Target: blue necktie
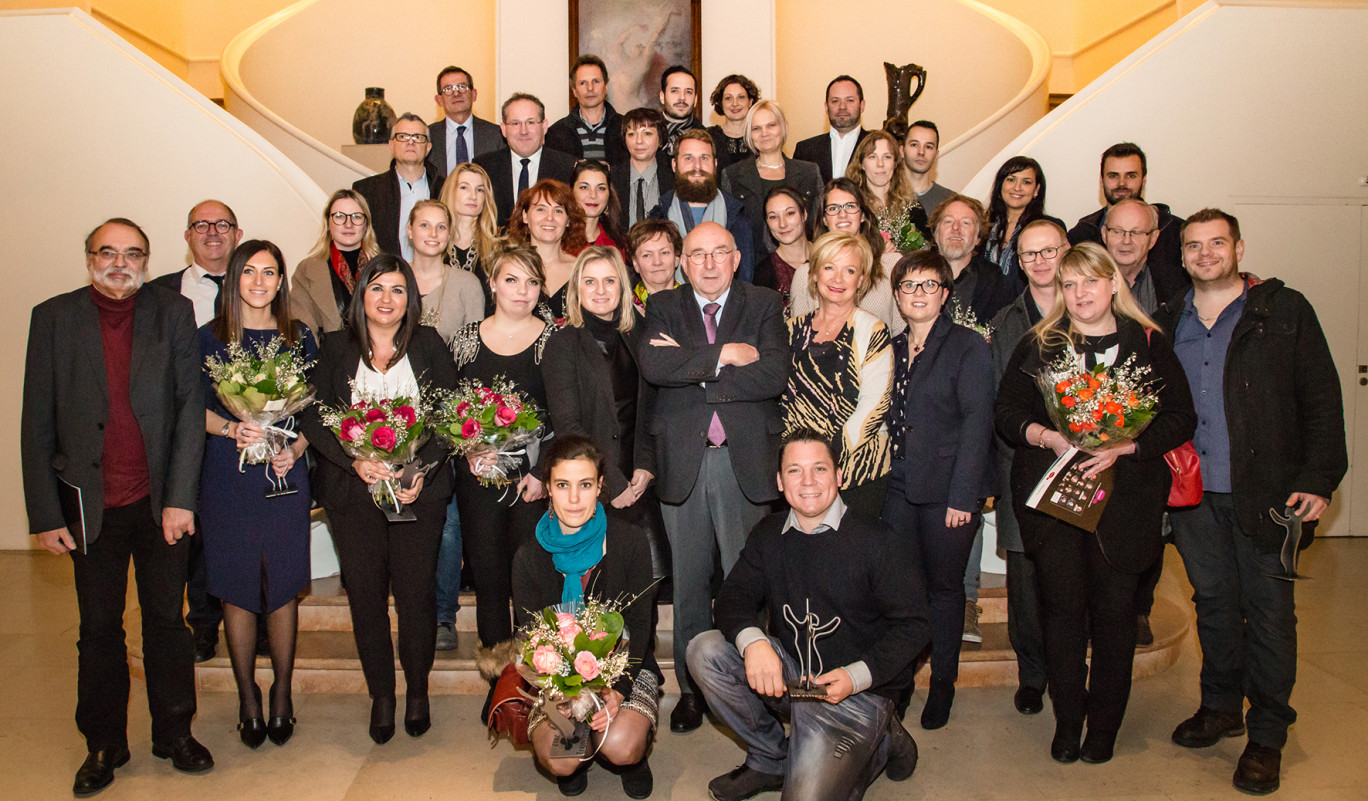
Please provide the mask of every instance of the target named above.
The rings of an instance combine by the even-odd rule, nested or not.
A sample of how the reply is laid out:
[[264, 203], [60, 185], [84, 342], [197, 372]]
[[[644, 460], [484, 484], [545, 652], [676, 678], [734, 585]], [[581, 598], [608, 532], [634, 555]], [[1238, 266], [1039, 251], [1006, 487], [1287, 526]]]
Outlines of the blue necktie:
[[[462, 164], [470, 161], [469, 150], [466, 145], [465, 136], [466, 126], [460, 125], [457, 129], [457, 137], [455, 153], [456, 160], [456, 164]], [[457, 165], [449, 165], [454, 168]]]

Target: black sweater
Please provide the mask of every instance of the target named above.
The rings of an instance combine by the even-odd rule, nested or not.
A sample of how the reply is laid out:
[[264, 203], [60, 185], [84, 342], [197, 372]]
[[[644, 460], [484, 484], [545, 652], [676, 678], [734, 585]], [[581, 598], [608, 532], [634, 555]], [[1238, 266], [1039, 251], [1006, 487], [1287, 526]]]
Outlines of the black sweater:
[[847, 512], [837, 530], [819, 534], [781, 533], [788, 513], [776, 513], [765, 518], [752, 530], [738, 561], [725, 579], [714, 604], [715, 623], [729, 642], [734, 642], [741, 630], [755, 624], [759, 611], [768, 611], [770, 635], [776, 637], [790, 655], [797, 658], [792, 627], [784, 621], [783, 606], [787, 604], [801, 617], [806, 603], [823, 624], [839, 615], [840, 626], [817, 642], [826, 672], [863, 660], [871, 673], [870, 692], [892, 699], [913, 680], [913, 660], [929, 642], [930, 625], [921, 569], [912, 548], [883, 523], [869, 523]]

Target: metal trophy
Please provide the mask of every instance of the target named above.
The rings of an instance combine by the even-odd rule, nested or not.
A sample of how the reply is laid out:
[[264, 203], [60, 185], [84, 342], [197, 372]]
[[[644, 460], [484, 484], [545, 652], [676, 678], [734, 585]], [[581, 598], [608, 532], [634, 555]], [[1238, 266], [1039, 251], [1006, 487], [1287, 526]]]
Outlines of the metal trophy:
[[[1280, 563], [1283, 569], [1282, 573], [1268, 574], [1269, 577], [1290, 581], [1304, 580], [1310, 577], [1298, 573], [1297, 567], [1300, 551], [1306, 546], [1302, 544], [1303, 538], [1307, 536], [1303, 529], [1303, 520], [1294, 507], [1286, 507], [1283, 514], [1274, 508], [1269, 508], [1269, 515], [1277, 524], [1287, 529], [1280, 553]], [[1310, 542], [1308, 537], [1306, 545]]]
[[799, 618], [788, 604], [783, 604], [783, 616], [794, 632], [795, 651], [798, 657], [800, 678], [786, 681], [790, 697], [795, 700], [822, 699], [828, 695], [826, 685], [816, 684], [813, 679], [824, 672], [823, 661], [815, 642], [820, 638], [834, 632], [841, 622], [840, 616], [823, 623], [810, 609], [810, 600], [805, 600], [805, 615]]

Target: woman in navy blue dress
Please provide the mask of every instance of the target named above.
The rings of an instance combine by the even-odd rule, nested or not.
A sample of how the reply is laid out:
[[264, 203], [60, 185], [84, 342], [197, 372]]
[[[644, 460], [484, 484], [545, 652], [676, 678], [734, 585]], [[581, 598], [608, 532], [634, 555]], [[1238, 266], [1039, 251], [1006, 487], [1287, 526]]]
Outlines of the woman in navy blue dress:
[[[260, 427], [239, 420], [218, 400], [211, 377], [205, 372], [206, 430], [209, 434], [203, 459], [199, 510], [206, 557], [209, 593], [223, 601], [225, 634], [240, 698], [240, 738], [253, 749], [269, 737], [279, 746], [289, 739], [294, 725], [291, 684], [297, 627], [297, 594], [310, 582], [310, 492], [307, 471], [301, 457], [308, 444], [302, 435], [291, 441], [266, 465], [239, 465], [239, 449], [263, 440]], [[198, 330], [202, 355], [226, 358], [229, 342], [239, 342], [250, 351], [278, 336], [306, 361], [313, 361], [318, 349], [308, 328], [290, 317], [288, 283], [280, 250], [271, 242], [249, 239], [234, 251], [225, 277], [218, 316]], [[264, 719], [261, 692], [255, 680], [257, 618], [264, 613], [275, 680], [270, 691], [269, 723]], [[266, 471], [299, 489], [295, 494], [266, 498], [271, 481]]]

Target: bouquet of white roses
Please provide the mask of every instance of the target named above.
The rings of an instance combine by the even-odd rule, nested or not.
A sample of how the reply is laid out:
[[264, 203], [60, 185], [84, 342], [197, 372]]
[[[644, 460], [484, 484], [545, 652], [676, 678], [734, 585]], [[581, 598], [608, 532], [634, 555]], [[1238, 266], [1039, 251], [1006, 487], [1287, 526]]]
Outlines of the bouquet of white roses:
[[300, 347], [287, 347], [282, 337], [276, 336], [249, 349], [239, 342], [229, 343], [225, 359], [213, 355], [206, 359], [205, 370], [214, 381], [216, 394], [220, 401], [238, 420], [260, 427], [265, 434], [263, 440], [240, 450], [240, 471], [243, 464], [262, 464], [268, 462], [283, 448], [287, 441], [297, 436], [290, 425], [278, 426], [314, 401], [314, 392], [304, 376], [313, 363], [304, 361]]

